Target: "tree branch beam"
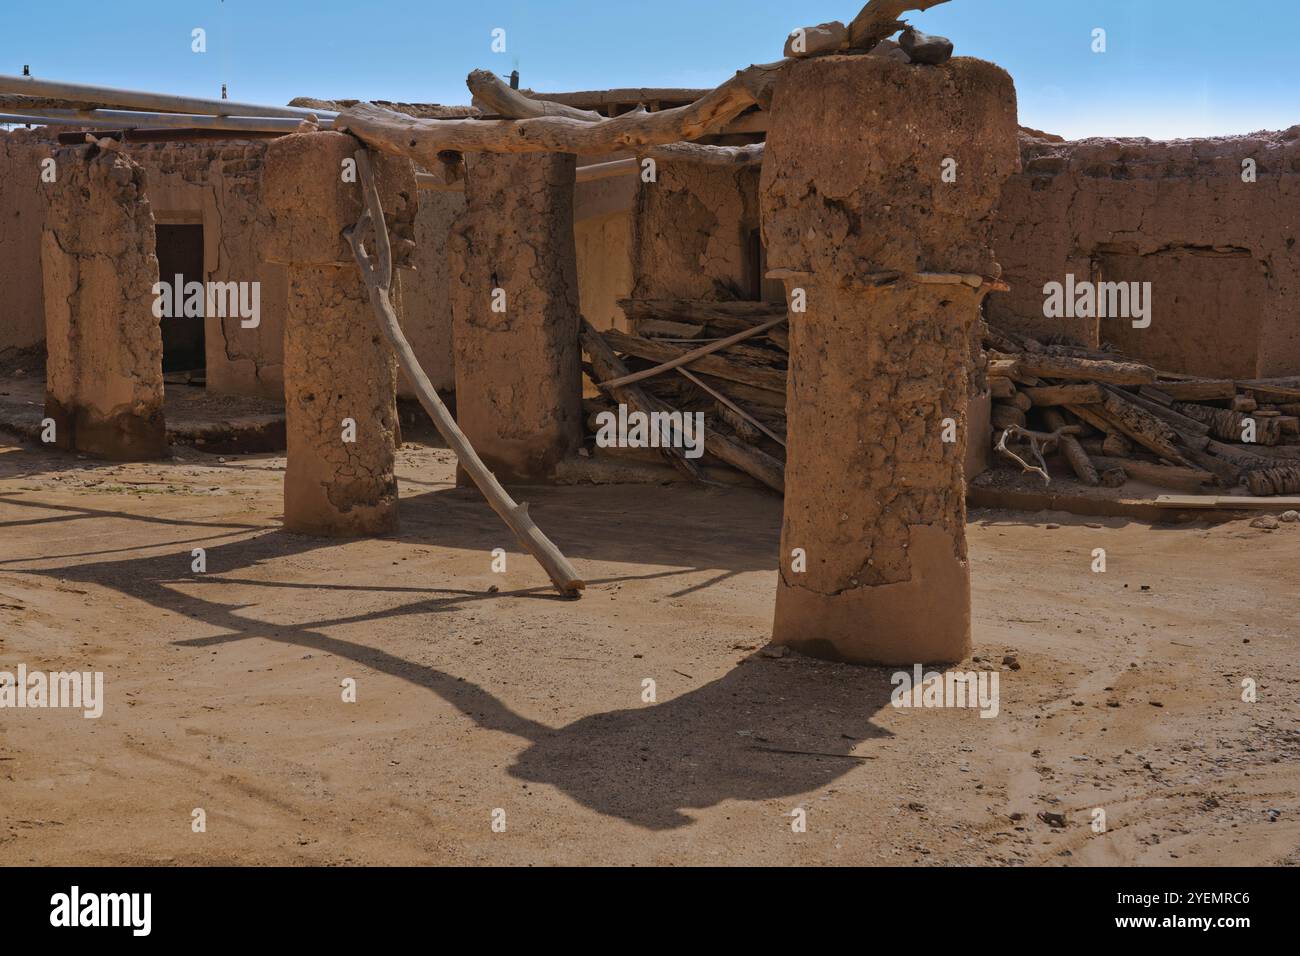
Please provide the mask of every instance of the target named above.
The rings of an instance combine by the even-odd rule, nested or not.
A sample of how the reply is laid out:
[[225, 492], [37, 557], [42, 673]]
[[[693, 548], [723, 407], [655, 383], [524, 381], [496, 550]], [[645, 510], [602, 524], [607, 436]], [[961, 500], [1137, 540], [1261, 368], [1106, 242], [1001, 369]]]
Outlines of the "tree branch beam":
[[334, 129], [348, 131], [370, 147], [416, 160], [427, 169], [445, 151], [511, 153], [548, 152], [599, 154], [623, 151], [640, 152], [646, 148], [697, 139], [718, 130], [752, 106], [768, 107], [778, 73], [788, 60], [750, 67], [690, 105], [651, 113], [640, 109], [616, 117], [590, 121], [564, 116], [548, 115], [517, 120], [422, 120], [365, 102], [346, 110], [334, 122]]
[[[467, 85], [473, 95], [475, 105], [486, 112], [508, 119], [515, 120], [561, 117], [587, 123], [599, 123], [608, 119], [598, 112], [579, 109], [551, 101], [531, 97], [511, 87], [497, 75], [485, 70], [475, 70], [469, 74]], [[709, 165], [738, 167], [761, 164], [764, 153], [764, 143], [741, 146], [717, 146], [685, 142], [643, 148], [638, 155], [664, 161], [688, 161]]]

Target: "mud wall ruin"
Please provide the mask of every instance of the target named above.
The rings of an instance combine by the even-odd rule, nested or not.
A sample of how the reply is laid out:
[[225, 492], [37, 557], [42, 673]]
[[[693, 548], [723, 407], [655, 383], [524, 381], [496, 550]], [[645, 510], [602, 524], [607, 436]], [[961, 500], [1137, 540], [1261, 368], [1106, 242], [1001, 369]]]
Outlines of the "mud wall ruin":
[[[597, 330], [628, 327], [617, 301], [630, 296], [633, 286], [632, 260], [633, 208], [636, 201], [639, 181], [637, 175], [622, 175], [577, 184], [575, 188], [574, 226], [580, 306], [583, 315]], [[618, 161], [629, 156], [622, 153], [598, 156], [579, 156], [578, 167]]]
[[[282, 269], [266, 261], [262, 253], [273, 225], [261, 194], [261, 169], [268, 141], [212, 141], [126, 144], [123, 152], [142, 168], [156, 224], [195, 224], [204, 226], [203, 281], [261, 283], [259, 325], [245, 329], [239, 317], [209, 317], [204, 321], [208, 387], [217, 393], [282, 397], [283, 324], [287, 293]], [[0, 348], [36, 346], [45, 340], [44, 301], [40, 285], [39, 240], [33, 244], [31, 237], [40, 233], [44, 206], [39, 202], [40, 160], [58, 147], [49, 129], [0, 133], [0, 215], [7, 227], [0, 231], [0, 303], [4, 303], [4, 321], [0, 323]]]
[[[1021, 138], [1023, 171], [1005, 184], [993, 239], [1011, 291], [989, 297], [989, 320], [1012, 330], [1094, 346], [1104, 341], [1165, 370], [1200, 375], [1268, 376], [1300, 374], [1300, 324], [1293, 305], [1300, 293], [1300, 259], [1293, 250], [1300, 227], [1300, 128], [1223, 138], [1168, 141], [1099, 139], [1065, 142], [1027, 135]], [[1067, 274], [1089, 281], [1152, 282], [1151, 327], [1138, 330], [1128, 318], [1045, 318], [1043, 285], [1064, 280]]]
[[10, 348], [23, 349], [38, 345], [45, 340], [45, 321], [42, 292], [40, 251], [44, 212], [44, 202], [39, 188], [42, 159], [51, 156], [50, 147], [27, 131], [20, 130], [7, 134], [0, 131], [0, 351]]
[[[449, 393], [455, 390], [455, 370], [449, 285], [448, 240], [451, 230], [464, 214], [465, 200], [462, 193], [426, 191], [419, 192], [415, 229], [416, 246], [412, 258], [413, 270], [403, 275], [403, 330], [436, 391]], [[399, 395], [405, 398], [415, 398], [415, 392], [399, 370]]]
[[[1300, 268], [1292, 254], [1300, 172], [1300, 126], [1281, 133], [1187, 141], [1095, 140], [1066, 143], [1041, 134], [1021, 138], [1024, 167], [1004, 188], [993, 242], [1013, 290], [991, 296], [986, 310], [996, 325], [1095, 346], [1103, 341], [1174, 372], [1240, 376], [1300, 373], [1300, 325], [1289, 317], [1286, 304], [1300, 289]], [[599, 329], [626, 325], [617, 300], [630, 296], [708, 299], [747, 298], [782, 299], [780, 284], [763, 279], [762, 248], [756, 251], [758, 171], [663, 162], [653, 184], [632, 175], [579, 184], [575, 193], [574, 226], [580, 310]], [[261, 188], [266, 140], [220, 140], [126, 145], [127, 153], [144, 168], [157, 223], [198, 223], [204, 227], [204, 279], [260, 282], [260, 325], [245, 329], [236, 317], [206, 319], [207, 383], [211, 392], [283, 397], [283, 334], [288, 292], [284, 270], [264, 256], [277, 228]], [[39, 161], [53, 149], [53, 130], [0, 131], [0, 348], [39, 346], [46, 337], [39, 248], [43, 204], [38, 200]], [[451, 393], [455, 386], [447, 238], [464, 213], [464, 196], [453, 192], [420, 191], [414, 272], [404, 282], [406, 332], [436, 388]], [[1070, 275], [1091, 280], [1151, 282], [1155, 301], [1152, 327], [1136, 330], [1124, 319], [1044, 318], [1042, 286]], [[1257, 182], [1242, 182], [1242, 160], [1255, 161]], [[579, 165], [610, 161], [620, 156], [583, 156]], [[413, 395], [399, 378], [399, 394]]]
[[[258, 396], [279, 400], [283, 397], [284, 326], [289, 292], [284, 267], [267, 259], [279, 228], [262, 185], [269, 139], [125, 144], [125, 151], [143, 170], [156, 224], [187, 224], [203, 226], [203, 277], [191, 277], [216, 282], [258, 282], [260, 286], [259, 325], [245, 328], [238, 316], [205, 318], [207, 388], [214, 393]], [[40, 161], [58, 148], [49, 129], [0, 132], [0, 322], [0, 349], [35, 347], [45, 342], [45, 314], [41, 281], [40, 242], [45, 206], [40, 197]], [[446, 250], [447, 235], [464, 210], [464, 197], [458, 193], [420, 192], [416, 249], [403, 289], [408, 301], [404, 318], [407, 334], [436, 389], [449, 392], [455, 390]], [[401, 394], [413, 395], [403, 380]]]
[[782, 302], [784, 293], [779, 283], [765, 282], [760, 240], [759, 171], [758, 167], [727, 168], [684, 162], [658, 162], [656, 182], [640, 182], [633, 217], [632, 252], [633, 297], [709, 300], [758, 299]]
[[262, 175], [268, 140], [249, 141], [184, 142], [127, 144], [127, 151], [146, 171], [149, 195], [158, 224], [200, 224], [203, 228], [203, 281], [260, 283], [258, 325], [246, 328], [239, 316], [207, 316], [204, 321], [207, 384], [213, 392], [281, 399], [283, 392], [283, 340], [288, 288], [283, 268], [264, 259], [269, 234], [276, 227], [262, 196]]
[[42, 185], [40, 194], [47, 203], [40, 248], [48, 346], [45, 414], [55, 425], [54, 445], [121, 461], [160, 457], [168, 451], [163, 414], [162, 335], [151, 306], [158, 265], [154, 249], [154, 220], [145, 190], [145, 170], [123, 154], [89, 145], [54, 150], [56, 178]]

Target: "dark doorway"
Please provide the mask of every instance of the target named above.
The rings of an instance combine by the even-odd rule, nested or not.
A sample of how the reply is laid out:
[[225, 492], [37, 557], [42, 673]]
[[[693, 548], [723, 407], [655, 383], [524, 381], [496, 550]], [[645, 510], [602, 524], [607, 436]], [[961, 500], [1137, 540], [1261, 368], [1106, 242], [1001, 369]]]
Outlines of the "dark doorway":
[[[179, 274], [182, 290], [187, 282], [204, 282], [203, 263], [203, 226], [196, 224], [158, 224], [156, 228], [156, 252], [159, 263], [159, 280], [172, 286]], [[202, 382], [205, 369], [205, 334], [203, 318], [178, 315], [161, 319], [164, 373], [198, 373], [189, 378], [196, 383]]]

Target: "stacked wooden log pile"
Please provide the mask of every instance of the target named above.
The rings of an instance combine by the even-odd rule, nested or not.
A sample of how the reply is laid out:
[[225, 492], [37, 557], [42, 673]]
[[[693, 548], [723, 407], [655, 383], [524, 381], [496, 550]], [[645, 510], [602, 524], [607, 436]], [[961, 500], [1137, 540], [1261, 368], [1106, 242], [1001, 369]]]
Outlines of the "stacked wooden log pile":
[[[1211, 379], [1162, 372], [1113, 352], [1044, 343], [982, 325], [985, 370], [993, 398], [991, 441], [1030, 468], [1038, 455], [1058, 455], [1084, 485], [1117, 487], [1131, 480], [1185, 492], [1244, 486], [1253, 496], [1300, 494], [1300, 378], [1257, 380]], [[644, 413], [704, 412], [707, 427], [703, 460], [688, 459], [679, 448], [648, 449], [596, 448], [595, 455], [636, 460], [663, 458], [694, 479], [704, 480], [704, 466], [727, 466], [782, 492], [785, 456], [788, 331], [783, 304], [630, 299], [620, 301], [632, 331], [597, 332], [584, 323], [585, 371], [601, 393], [585, 401], [589, 436], [598, 433], [597, 415], [621, 405]]]
[[[1027, 467], [1038, 453], [1059, 453], [1083, 484], [1117, 486], [1130, 479], [1184, 491], [1196, 491], [1210, 485], [1233, 488], [1243, 483], [1252, 495], [1300, 494], [1300, 379], [1235, 380], [1198, 378], [1162, 372], [1114, 353], [1050, 344], [983, 326], [982, 332], [987, 358], [986, 370], [993, 399], [992, 420], [995, 440]], [[1027, 446], [1028, 458], [1015, 452], [1017, 439]]]
[[690, 460], [674, 448], [639, 453], [636, 449], [596, 448], [596, 455], [643, 457], [664, 456], [672, 465], [698, 479], [704, 478], [700, 465], [727, 465], [778, 491], [784, 490], [786, 377], [789, 347], [785, 305], [760, 302], [708, 302], [689, 300], [628, 299], [619, 301], [632, 331], [612, 330], [600, 333], [584, 323], [582, 343], [589, 360], [584, 369], [601, 394], [586, 400], [588, 431], [593, 437], [598, 431], [596, 419], [601, 411], [615, 411], [621, 402], [632, 412], [704, 412], [706, 425], [705, 454], [701, 461]]

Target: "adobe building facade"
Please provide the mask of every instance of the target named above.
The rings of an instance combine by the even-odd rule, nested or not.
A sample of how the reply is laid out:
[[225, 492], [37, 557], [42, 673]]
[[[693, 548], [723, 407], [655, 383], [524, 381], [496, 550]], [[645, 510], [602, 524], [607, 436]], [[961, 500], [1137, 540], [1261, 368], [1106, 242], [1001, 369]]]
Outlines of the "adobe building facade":
[[[187, 281], [258, 283], [257, 324], [236, 315], [204, 317], [200, 360], [179, 358], [186, 368], [203, 368], [208, 389], [213, 393], [283, 399], [285, 318], [289, 307], [289, 284], [283, 265], [270, 261], [268, 254], [280, 225], [263, 190], [267, 152], [274, 139], [126, 143], [122, 152], [141, 168], [152, 217], [160, 273], [168, 283], [179, 268]], [[50, 130], [0, 132], [0, 303], [0, 350], [37, 347], [47, 340], [46, 305], [41, 280], [41, 239], [50, 191], [42, 191], [43, 161], [53, 158], [59, 146]], [[415, 266], [420, 279], [412, 283], [409, 333], [435, 386], [450, 393], [454, 388], [450, 341], [450, 318], [446, 308], [446, 238], [464, 203], [457, 193], [421, 193], [417, 220]], [[164, 343], [183, 353], [193, 342]]]
[[[187, 281], [259, 283], [259, 314], [255, 327], [236, 316], [205, 316], [201, 333], [181, 342], [165, 341], [165, 368], [203, 369], [209, 392], [284, 400], [284, 327], [291, 294], [284, 266], [268, 257], [280, 227], [264, 187], [266, 156], [273, 138], [237, 138], [123, 143], [123, 151], [142, 170], [152, 216], [160, 271], [169, 282], [178, 269]], [[758, 217], [757, 169], [712, 169], [688, 163], [661, 163], [651, 184], [631, 171], [579, 182], [573, 192], [573, 230], [580, 311], [598, 330], [627, 326], [617, 301], [630, 296], [713, 299], [751, 298], [761, 287], [771, 301], [781, 301], [780, 284], [764, 280]], [[0, 130], [0, 351], [37, 347], [46, 341], [47, 323], [41, 277], [41, 237], [47, 208], [40, 188], [43, 164], [58, 146], [56, 129]], [[450, 238], [466, 216], [464, 187], [455, 190], [419, 189], [411, 272], [403, 285], [404, 329], [429, 378], [441, 393], [455, 392]], [[614, 115], [646, 102], [663, 109], [691, 102], [704, 91], [635, 89], [557, 95], [555, 99]], [[473, 115], [473, 108], [395, 104], [420, 116]], [[634, 158], [623, 153], [577, 157], [576, 165], [592, 167]], [[743, 143], [761, 140], [761, 130], [748, 130], [718, 141]], [[410, 399], [414, 393], [399, 374], [399, 395]], [[300, 98], [295, 106], [344, 105]]]
[[[989, 295], [984, 308], [990, 322], [1047, 340], [1094, 346], [1107, 342], [1166, 371], [1205, 375], [1268, 376], [1300, 374], [1300, 324], [1289, 305], [1300, 291], [1300, 259], [1293, 255], [1300, 195], [1300, 126], [1279, 133], [1168, 142], [1098, 139], [1073, 142], [1021, 129], [1021, 170], [1008, 179], [992, 218], [992, 245], [1010, 290]], [[620, 298], [784, 301], [782, 284], [769, 278], [760, 214], [758, 167], [721, 168], [686, 162], [659, 162], [650, 182], [638, 168], [576, 184], [573, 227], [579, 309], [597, 329], [626, 328]], [[251, 327], [237, 316], [203, 318], [200, 345], [207, 386], [214, 393], [283, 399], [285, 322], [290, 295], [285, 266], [268, 258], [278, 224], [263, 181], [270, 138], [125, 143], [123, 152], [143, 171], [161, 272], [180, 263], [200, 281], [259, 283], [260, 319]], [[56, 130], [0, 131], [0, 350], [40, 346], [48, 334], [40, 250], [49, 196], [39, 189], [43, 161], [54, 155]], [[463, 190], [419, 189], [411, 266], [403, 286], [405, 331], [438, 391], [454, 393], [452, 236], [467, 214]], [[1123, 318], [1044, 315], [1044, 285], [1066, 279], [1151, 284], [1153, 322], [1144, 329]], [[547, 96], [614, 116], [642, 102], [661, 109], [692, 101], [704, 91], [625, 90]], [[724, 144], [758, 142], [766, 135], [765, 123], [751, 123], [714, 140]], [[472, 115], [472, 107], [407, 107], [418, 114]], [[631, 158], [619, 155], [576, 157], [579, 169]], [[165, 360], [178, 346], [164, 337]], [[413, 395], [399, 374], [399, 396]]]
[[[1295, 304], [1300, 293], [1300, 259], [1293, 250], [1300, 233], [1300, 125], [1279, 133], [1159, 142], [1142, 139], [1093, 139], [1071, 142], [1026, 132], [1021, 137], [1022, 171], [1007, 182], [995, 220], [994, 245], [1011, 291], [992, 295], [987, 305], [990, 320], [1009, 330], [1093, 347], [1106, 341], [1131, 356], [1167, 371], [1206, 376], [1262, 377], [1300, 374], [1300, 321]], [[1078, 281], [1151, 283], [1150, 324], [1139, 328], [1128, 317], [1045, 316], [1043, 287], [1071, 275]]]

